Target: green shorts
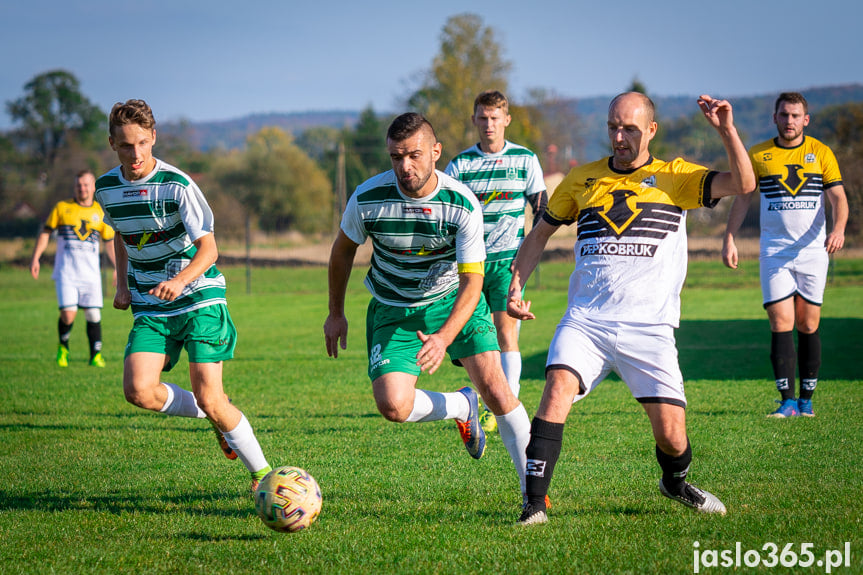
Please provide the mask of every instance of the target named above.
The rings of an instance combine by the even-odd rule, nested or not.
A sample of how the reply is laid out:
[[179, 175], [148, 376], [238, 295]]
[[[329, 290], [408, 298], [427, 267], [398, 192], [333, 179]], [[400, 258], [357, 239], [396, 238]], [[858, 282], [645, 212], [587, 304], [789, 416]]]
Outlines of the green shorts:
[[509, 286], [512, 278], [512, 272], [510, 268], [513, 262], [512, 258], [507, 260], [486, 261], [485, 266], [483, 288], [483, 293], [492, 312], [506, 311], [507, 307]]
[[164, 371], [168, 371], [178, 362], [182, 347], [186, 349], [190, 363], [214, 363], [231, 359], [236, 345], [237, 333], [227, 308], [224, 304], [217, 304], [171, 317], [156, 317], [140, 316], [135, 319], [125, 350], [125, 356], [138, 352], [147, 352], [163, 354], [169, 357]]
[[[425, 306], [404, 308], [386, 305], [373, 298], [368, 307], [366, 324], [369, 378], [373, 380], [386, 373], [396, 372], [418, 375], [422, 372], [415, 357], [423, 345], [415, 333], [419, 330], [427, 334], [435, 333], [443, 324], [449, 316], [455, 301], [457, 289], [437, 302]], [[477, 307], [447, 351], [453, 361], [488, 351], [499, 350], [496, 331], [486, 301], [482, 296]]]

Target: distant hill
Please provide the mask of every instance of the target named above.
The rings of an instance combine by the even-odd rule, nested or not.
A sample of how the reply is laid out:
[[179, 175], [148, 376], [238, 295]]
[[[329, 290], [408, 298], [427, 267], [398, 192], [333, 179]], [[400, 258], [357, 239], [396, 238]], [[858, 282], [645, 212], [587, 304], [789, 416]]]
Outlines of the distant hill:
[[[747, 147], [776, 135], [776, 129], [772, 121], [773, 106], [778, 93], [764, 95], [728, 97], [733, 106], [735, 122]], [[607, 106], [612, 96], [604, 96], [574, 100], [570, 102], [571, 109], [577, 114], [584, 131], [585, 151], [586, 158], [593, 159], [608, 155], [609, 151], [606, 127]], [[817, 137], [818, 133], [817, 112], [826, 107], [852, 102], [863, 102], [863, 84], [851, 84], [849, 85], [811, 88], [801, 91], [808, 101], [812, 124], [811, 133]], [[663, 122], [691, 116], [699, 112], [696, 103], [697, 96], [651, 96], [657, 108], [657, 119], [661, 128]]]
[[[205, 150], [216, 148], [234, 149], [243, 147], [248, 136], [267, 126], [278, 126], [296, 135], [312, 127], [325, 126], [337, 128], [353, 127], [359, 119], [360, 111], [338, 110], [292, 113], [257, 114], [230, 120], [192, 123], [188, 122], [166, 124], [161, 128], [166, 134], [182, 136], [198, 149]], [[761, 95], [730, 97], [734, 107], [735, 121], [747, 146], [774, 136], [775, 128], [772, 122], [772, 109], [777, 93]], [[583, 131], [582, 138], [585, 143], [584, 155], [586, 159], [594, 159], [608, 154], [608, 141], [605, 127], [607, 108], [611, 95], [569, 100], [569, 106], [579, 117]], [[837, 86], [810, 88], [803, 91], [809, 103], [813, 121], [812, 133], [817, 136], [817, 112], [825, 107], [863, 100], [863, 83]], [[652, 96], [656, 104], [659, 124], [697, 114], [696, 95]]]
[[245, 145], [247, 137], [266, 127], [278, 127], [296, 135], [312, 127], [326, 126], [339, 129], [355, 125], [360, 115], [359, 111], [316, 111], [293, 113], [274, 113], [249, 115], [238, 119], [204, 122], [185, 122], [164, 124], [161, 129], [166, 135], [181, 136], [194, 147], [204, 151], [216, 148], [222, 148], [227, 150], [240, 148]]

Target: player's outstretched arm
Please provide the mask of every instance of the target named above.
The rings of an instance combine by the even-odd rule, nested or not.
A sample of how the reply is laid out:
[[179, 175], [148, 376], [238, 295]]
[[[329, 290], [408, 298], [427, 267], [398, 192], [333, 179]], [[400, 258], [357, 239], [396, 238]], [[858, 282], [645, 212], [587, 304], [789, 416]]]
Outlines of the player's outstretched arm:
[[480, 273], [463, 272], [459, 274], [459, 286], [452, 310], [443, 325], [433, 334], [428, 334], [418, 331], [416, 336], [424, 343], [417, 354], [417, 364], [422, 370], [431, 374], [435, 372], [443, 361], [447, 348], [451, 344], [473, 314], [480, 299], [484, 277]]
[[526, 320], [535, 319], [535, 315], [530, 312], [531, 301], [522, 300], [522, 291], [529, 277], [539, 262], [546, 245], [551, 236], [559, 227], [548, 223], [545, 219], [540, 219], [531, 230], [520, 247], [513, 264], [513, 273], [508, 293], [507, 314], [517, 319]]
[[721, 172], [714, 178], [711, 184], [711, 197], [715, 199], [731, 195], [737, 195], [753, 191], [756, 186], [756, 178], [746, 149], [737, 131], [733, 121], [733, 112], [731, 104], [726, 100], [715, 99], [708, 95], [702, 95], [698, 100], [698, 104], [704, 116], [719, 134], [727, 153], [730, 168], [730, 172]]
[[358, 245], [351, 240], [340, 230], [331, 250], [328, 271], [329, 299], [329, 314], [323, 326], [328, 356], [337, 358], [339, 347], [346, 350], [348, 326], [344, 311], [344, 306], [347, 286]]

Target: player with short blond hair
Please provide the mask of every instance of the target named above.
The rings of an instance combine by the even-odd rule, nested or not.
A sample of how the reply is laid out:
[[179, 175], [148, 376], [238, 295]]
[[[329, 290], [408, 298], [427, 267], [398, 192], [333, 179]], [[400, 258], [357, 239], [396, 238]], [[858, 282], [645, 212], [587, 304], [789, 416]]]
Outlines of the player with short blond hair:
[[[210, 419], [223, 452], [230, 460], [239, 457], [251, 474], [252, 490], [270, 469], [247, 417], [230, 402], [223, 389], [223, 362], [233, 357], [237, 334], [227, 307], [225, 278], [214, 264], [218, 257], [213, 214], [201, 190], [187, 174], [151, 155], [157, 134], [152, 109], [141, 99], [114, 104], [109, 117], [109, 142], [121, 163], [98, 179], [96, 195], [119, 238], [115, 245], [119, 273], [113, 307], [132, 310], [134, 321], [125, 352], [123, 384], [127, 401], [139, 407], [175, 416]], [[192, 392], [162, 381], [160, 374], [175, 366], [184, 347], [188, 356]]]
[[[508, 382], [515, 396], [519, 396], [522, 362], [518, 342], [518, 321], [506, 313], [512, 261], [524, 237], [525, 217], [525, 206], [530, 203], [536, 222], [547, 204], [546, 188], [537, 156], [530, 149], [505, 140], [505, 130], [511, 121], [508, 99], [500, 91], [490, 90], [479, 94], [475, 99], [471, 121], [477, 129], [479, 142], [457, 155], [446, 168], [446, 173], [465, 184], [476, 196], [482, 206], [484, 225], [484, 240], [487, 254], [483, 292], [491, 309], [501, 351], [501, 362]], [[494, 431], [496, 424], [492, 413], [485, 409], [481, 417], [486, 432]]]

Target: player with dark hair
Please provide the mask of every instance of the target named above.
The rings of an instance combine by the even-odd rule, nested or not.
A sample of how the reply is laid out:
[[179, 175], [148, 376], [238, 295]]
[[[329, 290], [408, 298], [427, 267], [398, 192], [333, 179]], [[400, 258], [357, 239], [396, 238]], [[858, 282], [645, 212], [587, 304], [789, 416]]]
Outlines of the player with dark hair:
[[570, 284], [568, 307], [551, 341], [546, 367], [546, 387], [531, 426], [531, 438], [527, 450], [527, 500], [518, 523], [525, 525], [547, 522], [545, 498], [561, 449], [564, 425], [573, 403], [586, 397], [612, 370], [619, 374], [646, 412], [655, 438], [655, 453], [662, 472], [659, 487], [661, 494], [698, 511], [725, 514], [726, 508], [717, 497], [686, 482], [692, 456], [685, 420], [686, 400], [674, 336], [680, 314], [680, 294], [687, 267], [686, 210], [703, 206], [712, 207], [721, 197], [751, 191], [756, 185], [751, 165], [733, 122], [731, 103], [704, 95], [697, 101], [705, 117], [717, 131], [725, 147], [731, 171], [719, 173], [679, 158], [667, 163], [652, 156], [648, 147], [657, 130], [652, 101], [642, 93], [630, 92], [615, 97], [609, 106], [607, 128], [613, 156], [574, 168], [557, 187], [541, 220], [529, 233], [515, 259], [508, 312], [521, 320], [535, 319], [528, 301], [521, 299], [522, 289], [550, 237], [561, 225], [577, 223], [576, 261]]
[[52, 210], [36, 242], [30, 265], [30, 271], [33, 278], [38, 279], [40, 272], [40, 258], [48, 246], [52, 232], [57, 231], [57, 246], [52, 277], [54, 279], [60, 315], [58, 322], [59, 341], [56, 362], [61, 367], [67, 367], [69, 359], [69, 342], [73, 325], [78, 309], [83, 309], [87, 324], [86, 331], [89, 342], [90, 354], [89, 365], [104, 368], [105, 362], [101, 353], [102, 345], [101, 312], [103, 304], [100, 258], [100, 240], [105, 242], [106, 252], [111, 263], [115, 266], [113, 242], [114, 230], [104, 222], [104, 213], [101, 206], [94, 202], [95, 176], [91, 170], [81, 170], [76, 176], [75, 197], [57, 203]]
[[[233, 405], [223, 391], [223, 362], [233, 357], [237, 334], [227, 308], [225, 278], [215, 266], [218, 250], [214, 235], [213, 214], [202, 192], [188, 175], [151, 155], [156, 139], [155, 120], [149, 106], [141, 99], [114, 105], [109, 118], [109, 141], [121, 164], [98, 179], [96, 195], [121, 240], [115, 243], [119, 273], [113, 307], [133, 310], [134, 323], [126, 346], [123, 383], [126, 400], [139, 407], [175, 416], [210, 419], [222, 450], [230, 460], [239, 457], [251, 474], [253, 491], [270, 468], [246, 416]], [[188, 355], [192, 392], [160, 380], [160, 373], [175, 366], [184, 347]]]
[[[501, 351], [502, 367], [514, 395], [519, 396], [522, 362], [518, 344], [518, 321], [506, 313], [512, 262], [524, 236], [525, 206], [530, 202], [536, 222], [547, 204], [546, 186], [537, 156], [530, 150], [505, 139], [505, 128], [510, 125], [509, 102], [503, 93], [493, 90], [480, 93], [475, 99], [471, 121], [477, 129], [479, 142], [457, 155], [446, 168], [446, 173], [462, 182], [473, 191], [482, 205], [486, 256], [483, 292], [491, 309]], [[481, 418], [485, 432], [492, 432], [496, 427], [494, 415], [484, 409]]]
[[336, 358], [340, 347], [346, 350], [348, 326], [344, 311], [346, 289], [357, 248], [370, 237], [374, 250], [365, 284], [372, 295], [366, 318], [368, 372], [378, 410], [388, 420], [396, 422], [420, 422], [455, 419], [468, 453], [478, 460], [484, 453], [486, 441], [479, 420], [477, 395], [469, 386], [448, 394], [416, 388], [420, 372], [435, 373], [448, 353], [451, 359], [462, 364], [487, 405], [497, 417], [501, 436], [518, 472], [523, 494], [525, 455], [530, 422], [524, 407], [512, 393], [501, 370], [498, 344], [488, 307], [482, 295], [484, 251], [482, 228], [482, 212], [476, 197], [459, 182], [434, 168], [442, 150], [430, 123], [420, 114], [409, 113], [398, 116], [388, 129], [386, 143], [393, 168], [362, 183], [348, 201], [329, 261], [329, 314], [324, 325], [327, 353]]
[[[749, 154], [757, 176], [760, 193], [760, 274], [764, 307], [767, 313], [771, 330], [771, 359], [776, 387], [780, 394], [779, 407], [770, 417], [814, 416], [812, 402], [821, 363], [821, 342], [818, 330], [830, 255], [842, 249], [849, 209], [838, 165], [832, 150], [817, 139], [804, 135], [804, 128], [809, 124], [808, 103], [800, 92], [781, 93], [775, 102], [773, 119], [778, 131], [777, 137], [753, 146]], [[735, 198], [730, 212], [723, 244], [722, 257], [726, 266], [736, 270], [739, 256], [734, 237], [742, 224], [750, 205], [753, 193]], [[825, 195], [832, 208], [832, 230], [826, 234]], [[795, 358], [799, 366], [800, 385], [799, 398], [795, 398]], [[796, 352], [793, 333], [797, 329], [797, 347]]]

